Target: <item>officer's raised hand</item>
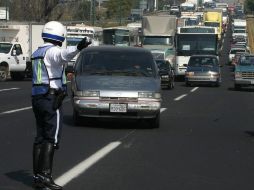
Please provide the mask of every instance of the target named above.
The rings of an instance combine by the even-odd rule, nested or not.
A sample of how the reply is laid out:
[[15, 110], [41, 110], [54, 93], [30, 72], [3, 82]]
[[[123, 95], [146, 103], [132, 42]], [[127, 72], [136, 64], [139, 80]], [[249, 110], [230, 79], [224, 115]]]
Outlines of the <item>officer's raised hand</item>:
[[78, 43], [77, 48], [77, 49], [81, 51], [83, 49], [89, 46], [92, 42], [93, 41], [89, 38], [85, 37]]

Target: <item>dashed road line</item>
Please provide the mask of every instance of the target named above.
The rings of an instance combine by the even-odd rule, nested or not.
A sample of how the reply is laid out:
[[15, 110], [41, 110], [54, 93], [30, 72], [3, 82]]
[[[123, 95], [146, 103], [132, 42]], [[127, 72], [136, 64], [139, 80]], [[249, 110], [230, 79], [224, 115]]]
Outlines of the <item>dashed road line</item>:
[[32, 109], [32, 107], [30, 106], [28, 107], [26, 107], [18, 109], [8, 111], [2, 112], [1, 111], [0, 115], [9, 114], [22, 111]]
[[103, 158], [107, 155], [112, 151], [118, 147], [122, 142], [118, 141], [114, 142], [112, 142], [107, 145], [80, 163], [62, 175], [55, 180], [56, 183], [62, 186], [64, 186], [75, 178], [76, 178], [86, 171], [87, 170], [92, 166]]
[[186, 94], [184, 94], [174, 99], [174, 101], [178, 101], [182, 99], [186, 96], [188, 95]]
[[192, 89], [191, 92], [195, 92], [199, 87], [196, 87]]
[[0, 89], [0, 92], [6, 91], [17, 90], [21, 88], [10, 88], [8, 89]]
[[[189, 94], [185, 94], [181, 95], [174, 99], [174, 101], [178, 101], [182, 99], [188, 95]], [[190, 93], [194, 92], [200, 88], [198, 87], [193, 88], [190, 92]]]
[[[131, 134], [135, 132], [135, 130], [133, 130], [124, 137], [122, 138], [118, 141], [112, 142], [107, 145], [99, 150], [95, 153], [83, 161], [78, 164], [68, 171], [63, 174], [55, 180], [56, 183], [62, 186], [64, 186], [75, 178], [79, 177], [82, 174], [87, 170], [90, 168], [107, 155], [115, 149], [120, 145], [123, 143], [121, 141], [125, 138], [126, 138]], [[165, 111], [168, 108], [161, 108], [160, 111], [161, 113]]]

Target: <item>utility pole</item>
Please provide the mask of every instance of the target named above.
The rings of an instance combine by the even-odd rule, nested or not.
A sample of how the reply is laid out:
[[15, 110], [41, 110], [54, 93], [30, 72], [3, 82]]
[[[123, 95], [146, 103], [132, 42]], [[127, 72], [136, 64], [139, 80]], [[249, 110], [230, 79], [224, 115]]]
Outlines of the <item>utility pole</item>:
[[93, 27], [95, 23], [95, 0], [90, 0], [90, 21], [92, 25]]
[[121, 4], [123, 3], [119, 0], [119, 25], [123, 24], [122, 23], [122, 5]]

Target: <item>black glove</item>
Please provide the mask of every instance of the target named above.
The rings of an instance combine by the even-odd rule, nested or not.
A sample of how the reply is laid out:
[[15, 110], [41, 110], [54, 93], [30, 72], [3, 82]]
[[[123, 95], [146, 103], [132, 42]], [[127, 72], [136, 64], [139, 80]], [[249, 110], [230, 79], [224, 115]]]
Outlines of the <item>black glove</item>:
[[92, 42], [89, 37], [89, 41], [87, 38], [88, 37], [85, 37], [78, 43], [77, 48], [77, 49], [81, 51], [83, 49], [89, 46]]

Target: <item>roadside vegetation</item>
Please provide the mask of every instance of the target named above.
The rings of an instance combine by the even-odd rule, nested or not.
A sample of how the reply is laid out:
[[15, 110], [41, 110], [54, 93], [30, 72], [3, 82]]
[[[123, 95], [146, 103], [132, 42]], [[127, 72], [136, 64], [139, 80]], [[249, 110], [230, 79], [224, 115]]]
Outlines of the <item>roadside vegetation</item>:
[[253, 15], [247, 17], [247, 24], [248, 36], [249, 46], [251, 50], [251, 53], [254, 53], [254, 17], [251, 16]]

